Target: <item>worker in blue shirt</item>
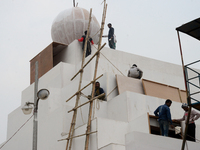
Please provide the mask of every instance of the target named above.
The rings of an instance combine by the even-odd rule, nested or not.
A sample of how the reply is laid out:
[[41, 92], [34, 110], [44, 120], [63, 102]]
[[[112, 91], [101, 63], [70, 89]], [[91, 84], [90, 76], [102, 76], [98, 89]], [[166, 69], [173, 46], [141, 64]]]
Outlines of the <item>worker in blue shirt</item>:
[[170, 99], [167, 99], [165, 102], [165, 104], [158, 107], [154, 112], [155, 116], [158, 116], [159, 126], [160, 124], [161, 135], [164, 136], [168, 136], [169, 124], [170, 123], [172, 128], [174, 128], [172, 124], [171, 115], [169, 107], [171, 106], [172, 102]]

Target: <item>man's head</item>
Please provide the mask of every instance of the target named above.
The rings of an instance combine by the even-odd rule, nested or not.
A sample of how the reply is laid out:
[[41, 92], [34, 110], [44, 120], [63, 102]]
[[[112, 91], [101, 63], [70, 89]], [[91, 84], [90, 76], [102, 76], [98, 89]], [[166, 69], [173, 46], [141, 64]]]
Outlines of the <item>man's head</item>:
[[108, 25], [108, 28], [111, 28], [112, 26], [112, 24], [110, 22]]
[[95, 84], [95, 88], [97, 89], [100, 88], [100, 83], [97, 81]]
[[135, 64], [131, 65], [137, 67], [137, 65]]
[[187, 104], [185, 103], [183, 103], [181, 107], [183, 108], [181, 109], [185, 109], [183, 110], [188, 111], [188, 109], [189, 109]]
[[86, 36], [87, 34], [87, 30], [83, 33], [85, 33]]
[[165, 103], [169, 108], [171, 106], [172, 102], [170, 99], [167, 99], [165, 102]]

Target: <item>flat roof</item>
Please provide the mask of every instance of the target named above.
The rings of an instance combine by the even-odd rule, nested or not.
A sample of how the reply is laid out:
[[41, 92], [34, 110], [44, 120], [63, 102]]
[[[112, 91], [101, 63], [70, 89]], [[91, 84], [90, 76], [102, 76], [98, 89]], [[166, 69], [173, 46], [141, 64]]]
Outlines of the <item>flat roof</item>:
[[182, 25], [181, 26], [176, 28], [176, 30], [182, 32], [191, 36], [197, 39], [198, 40], [200, 40], [200, 18], [199, 18], [197, 19], [196, 19], [192, 21]]

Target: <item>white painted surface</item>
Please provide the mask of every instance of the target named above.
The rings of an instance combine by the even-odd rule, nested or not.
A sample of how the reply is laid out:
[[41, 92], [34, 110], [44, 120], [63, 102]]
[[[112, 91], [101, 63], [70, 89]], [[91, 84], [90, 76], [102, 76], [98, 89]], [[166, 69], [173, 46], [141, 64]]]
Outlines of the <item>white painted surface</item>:
[[125, 146], [123, 145], [111, 143], [112, 144], [109, 144], [99, 149], [100, 150], [125, 150]]
[[125, 135], [127, 132], [127, 127], [128, 123], [114, 120], [101, 118], [98, 118], [98, 148], [100, 148], [111, 143], [117, 143], [122, 145], [125, 144]]
[[[165, 99], [162, 99], [137, 93], [127, 91], [119, 95], [116, 90], [107, 97], [107, 102], [103, 101], [95, 102], [92, 117], [92, 131], [97, 131], [97, 133], [91, 135], [89, 147], [93, 150], [101, 149], [102, 150], [125, 150], [129, 150], [134, 147], [136, 149], [159, 149], [166, 141], [172, 144], [176, 143], [174, 147], [179, 148], [180, 146], [181, 140], [152, 135], [148, 134], [149, 131], [147, 115], [147, 111], [151, 116], [158, 106], [164, 104]], [[73, 112], [69, 113], [67, 112], [75, 106], [76, 97], [72, 98], [69, 102], [65, 101], [78, 91], [79, 77], [78, 75], [73, 81], [70, 81], [71, 77], [80, 69], [81, 59], [82, 54], [81, 45], [78, 41], [75, 41], [69, 45], [63, 55], [65, 57], [57, 57], [63, 60], [39, 79], [39, 88], [46, 88], [50, 91], [50, 95], [47, 100], [39, 102], [39, 107], [38, 118], [39, 122], [38, 137], [38, 150], [46, 150], [65, 149], [66, 141], [57, 142], [57, 140], [67, 138], [67, 134], [69, 131]], [[182, 89], [184, 88], [181, 66], [171, 64], [115, 50], [104, 48], [102, 51], [111, 62], [126, 75], [130, 66], [135, 62], [144, 72], [144, 78], [158, 82], [178, 87]], [[33, 101], [33, 94], [34, 84], [32, 84], [23, 91], [22, 94], [21, 106], [15, 110], [9, 115], [8, 122], [8, 138], [12, 136], [15, 132], [29, 117], [22, 114], [21, 108], [26, 101]], [[115, 74], [120, 74], [118, 70], [115, 68], [101, 55], [100, 57], [97, 76], [104, 74], [98, 81], [99, 81], [106, 94], [109, 94], [116, 86]], [[23, 150], [31, 149], [32, 141], [32, 121], [29, 121], [20, 131], [2, 150], [18, 149]], [[88, 116], [89, 106], [88, 104], [78, 109], [75, 134], [73, 135], [79, 135], [85, 133], [87, 120]], [[83, 87], [89, 83], [93, 78], [95, 60], [93, 60], [85, 69], [83, 77], [82, 86]], [[180, 107], [182, 103], [173, 102], [170, 108], [173, 120], [174, 119], [182, 117], [183, 111]], [[85, 141], [85, 136], [83, 136], [73, 140], [73, 150], [79, 150], [84, 149]], [[91, 85], [82, 92], [86, 95], [91, 95]], [[200, 134], [200, 120], [198, 120], [196, 133], [198, 139]], [[79, 105], [89, 100], [85, 97], [81, 97]], [[188, 142], [191, 147], [196, 147], [197, 143]], [[162, 147], [162, 149], [169, 149], [172, 147]], [[86, 61], [90, 59], [91, 55], [86, 58]], [[95, 47], [91, 53], [95, 53]], [[73, 59], [77, 54], [77, 60]], [[161, 141], [158, 145], [156, 141]], [[146, 142], [142, 142], [148, 139], [151, 138]]]
[[[126, 150], [161, 150], [181, 150], [182, 140], [172, 138], [161, 136], [160, 136], [149, 134], [133, 131], [135, 132], [128, 133], [126, 136]], [[188, 149], [193, 150], [195, 150], [199, 149], [200, 144], [199, 143], [195, 143], [193, 142], [187, 141]]]
[[145, 133], [150, 133], [149, 129], [149, 125], [148, 116], [146, 112], [145, 114], [144, 114], [129, 122], [128, 129], [128, 133], [132, 132], [133, 131], [137, 131]]

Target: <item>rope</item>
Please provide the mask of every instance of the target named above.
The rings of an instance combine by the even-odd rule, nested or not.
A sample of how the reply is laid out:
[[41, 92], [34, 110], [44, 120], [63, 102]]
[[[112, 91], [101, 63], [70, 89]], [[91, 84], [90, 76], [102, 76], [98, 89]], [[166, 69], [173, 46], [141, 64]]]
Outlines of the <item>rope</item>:
[[[100, 101], [101, 100], [97, 99], [94, 101], [93, 112], [93, 118], [94, 118], [96, 111], [97, 108], [98, 111], [100, 108]], [[95, 107], [95, 105], [96, 106], [96, 110]]]
[[[95, 111], [97, 108], [98, 111], [100, 108], [100, 101], [101, 100], [97, 99], [95, 101], [94, 99], [93, 112], [93, 117], [94, 119]], [[117, 86], [108, 94], [107, 95], [104, 99], [105, 100], [117, 87]], [[82, 96], [89, 99], [89, 97], [85, 95], [85, 94], [81, 92], [81, 96]], [[82, 113], [81, 111], [81, 115], [82, 117]], [[96, 108], [95, 110], [95, 105], [96, 107]], [[84, 122], [84, 121], [83, 120], [83, 122]]]
[[117, 87], [117, 86], [108, 94], [107, 95], [104, 99], [106, 99]]
[[82, 96], [89, 99], [90, 98], [83, 93], [81, 92], [80, 91], [81, 95]]
[[34, 116], [32, 115], [19, 129], [5, 142], [0, 148], [1, 149], [14, 137], [25, 124]]
[[[100, 52], [112, 65], [124, 76], [125, 76], [113, 63], [103, 54]], [[91, 46], [93, 46], [98, 50], [94, 45]]]
[[100, 52], [111, 64], [124, 76], [126, 76], [113, 64], [112, 63], [112, 62], [107, 59], [109, 58], [106, 58], [107, 57]]
[[187, 134], [187, 136], [191, 138], [197, 140], [195, 141], [199, 141], [195, 143], [200, 143], [200, 140], [197, 139]]
[[[95, 101], [96, 103], [96, 107], [99, 111], [100, 108], [99, 99], [95, 99], [97, 100], [94, 100], [93, 111], [93, 117], [94, 119], [95, 111]], [[82, 96], [89, 99], [90, 97], [87, 96], [81, 92], [81, 96]]]
[[[85, 124], [83, 117], [82, 110], [80, 106], [80, 111], [83, 124]], [[80, 99], [79, 101], [79, 105], [81, 105]]]
[[[197, 138], [192, 137], [187, 134], [187, 136], [191, 138], [197, 140], [195, 141], [199, 141], [195, 143], [200, 143], [200, 140], [196, 139]], [[186, 143], [187, 150], [188, 150], [187, 139], [185, 143]], [[179, 135], [183, 138], [183, 137], [180, 133]]]
[[90, 38], [93, 38], [97, 33], [100, 33], [98, 32], [102, 29], [98, 29], [100, 30], [96, 32], [96, 34], [95, 34]]

